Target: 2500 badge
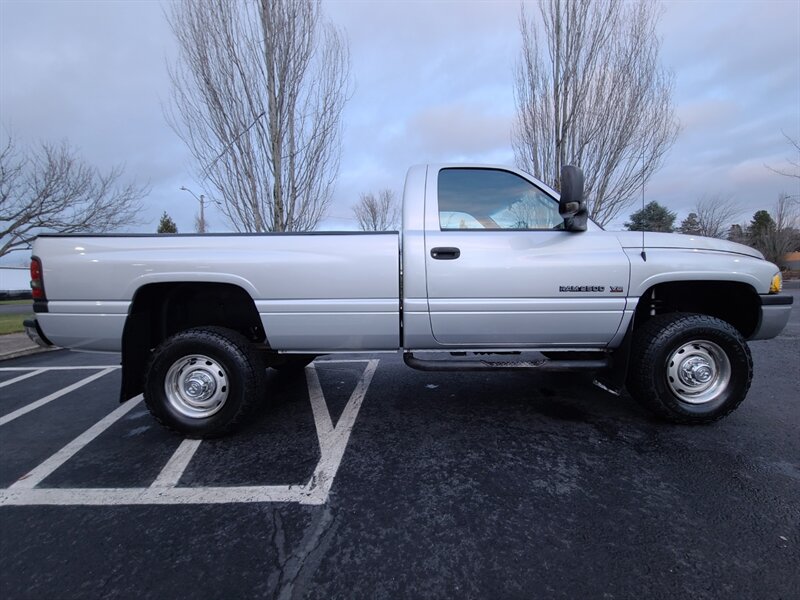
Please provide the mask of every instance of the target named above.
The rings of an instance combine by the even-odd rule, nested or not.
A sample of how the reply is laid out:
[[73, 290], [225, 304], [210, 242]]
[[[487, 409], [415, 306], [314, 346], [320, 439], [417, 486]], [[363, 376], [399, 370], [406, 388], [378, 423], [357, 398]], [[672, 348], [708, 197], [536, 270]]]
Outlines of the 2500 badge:
[[[604, 292], [607, 288], [604, 286], [559, 286], [559, 292]], [[620, 286], [609, 286], [609, 291], [612, 293], [622, 293], [624, 289]]]

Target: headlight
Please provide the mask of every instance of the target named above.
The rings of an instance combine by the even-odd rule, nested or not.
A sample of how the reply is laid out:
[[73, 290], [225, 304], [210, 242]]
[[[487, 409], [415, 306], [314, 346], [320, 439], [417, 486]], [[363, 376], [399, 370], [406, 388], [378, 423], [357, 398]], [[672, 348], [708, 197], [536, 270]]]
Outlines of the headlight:
[[769, 292], [771, 294], [776, 294], [782, 292], [782, 275], [779, 271], [772, 279]]

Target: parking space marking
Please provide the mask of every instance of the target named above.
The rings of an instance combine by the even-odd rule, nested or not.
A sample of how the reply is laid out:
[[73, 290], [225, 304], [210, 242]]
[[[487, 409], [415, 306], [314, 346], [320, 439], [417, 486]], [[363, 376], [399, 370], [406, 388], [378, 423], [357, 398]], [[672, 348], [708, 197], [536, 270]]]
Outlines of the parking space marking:
[[78, 365], [74, 366], [60, 366], [38, 367], [0, 367], [0, 372], [25, 371], [36, 371], [40, 370], [49, 371], [63, 371], [86, 370], [115, 369], [119, 369], [122, 367], [118, 365], [94, 365], [90, 366], [84, 365]]
[[[339, 468], [357, 416], [379, 363], [378, 359], [321, 360], [318, 364], [353, 363], [368, 363], [334, 428], [314, 364], [306, 367], [307, 384], [320, 448], [320, 459], [309, 481], [304, 484], [271, 486], [242, 486], [178, 487], [177, 483], [200, 445], [202, 440], [184, 440], [149, 488], [37, 488], [41, 482], [142, 401], [141, 395], [123, 404], [5, 490], [0, 488], [0, 505], [82, 505], [87, 506], [197, 504], [279, 502], [318, 505], [327, 502], [331, 487]], [[114, 369], [109, 368], [101, 374]]]
[[47, 371], [47, 369], [36, 369], [27, 372], [19, 376], [6, 381], [0, 383], [0, 388], [11, 385], [18, 382], [32, 377], [40, 374]]
[[4, 425], [32, 411], [74, 391], [114, 371], [118, 367], [107, 367], [101, 371], [85, 378], [75, 383], [23, 407], [4, 416], [0, 417], [0, 426]]
[[34, 505], [70, 505], [93, 506], [140, 505], [169, 505], [274, 502], [309, 504], [321, 504], [309, 498], [304, 486], [238, 486], [234, 487], [119, 488], [59, 488], [9, 489], [0, 491], [0, 506], [7, 505], [27, 506]]
[[318, 374], [312, 363], [305, 368], [305, 373], [307, 381], [307, 385], [318, 438], [322, 452], [324, 442], [334, 430], [329, 412], [324, 397], [319, 379]]
[[185, 439], [175, 451], [165, 467], [161, 471], [154, 482], [149, 486], [152, 488], [174, 488], [179, 481], [185, 470], [198, 448], [202, 440], [189, 439]]
[[[368, 363], [338, 421], [336, 426], [323, 434], [322, 430], [318, 429], [321, 458], [310, 481], [306, 485], [310, 494], [320, 504], [324, 504], [327, 500], [334, 478], [339, 468], [357, 416], [378, 364], [380, 360], [372, 359]], [[311, 394], [312, 379], [320, 386], [313, 363], [306, 367], [307, 373], [311, 370], [315, 376], [308, 378], [310, 395], [312, 402], [312, 409], [315, 415], [315, 422], [320, 421], [326, 425], [332, 423], [327, 405], [319, 390], [319, 394]], [[337, 361], [324, 361], [333, 363]]]
[[11, 485], [8, 489], [32, 489], [98, 436], [135, 407], [143, 398], [142, 394], [122, 404], [109, 414], [47, 459], [27, 474]]

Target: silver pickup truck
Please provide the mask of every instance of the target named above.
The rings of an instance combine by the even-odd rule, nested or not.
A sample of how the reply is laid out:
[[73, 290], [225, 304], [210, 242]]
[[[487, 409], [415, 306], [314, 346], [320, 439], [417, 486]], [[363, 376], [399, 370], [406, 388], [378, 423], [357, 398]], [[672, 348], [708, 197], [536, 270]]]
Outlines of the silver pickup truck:
[[525, 173], [505, 167], [429, 165], [411, 167], [405, 182], [402, 232], [352, 233], [165, 235], [41, 235], [34, 244], [31, 270], [36, 320], [27, 322], [29, 333], [43, 342], [81, 350], [122, 352], [122, 402], [143, 392], [148, 408], [161, 423], [188, 436], [220, 436], [232, 430], [255, 404], [266, 397], [266, 368], [301, 369], [319, 354], [401, 351], [408, 366], [425, 370], [593, 370], [598, 384], [617, 394], [626, 386], [632, 396], [663, 418], [680, 423], [708, 423], [728, 414], [745, 398], [753, 373], [748, 341], [775, 337], [788, 321], [793, 297], [781, 294], [780, 270], [754, 249], [727, 241], [673, 234], [607, 232], [587, 219], [581, 172], [572, 166], [563, 170], [561, 195]]

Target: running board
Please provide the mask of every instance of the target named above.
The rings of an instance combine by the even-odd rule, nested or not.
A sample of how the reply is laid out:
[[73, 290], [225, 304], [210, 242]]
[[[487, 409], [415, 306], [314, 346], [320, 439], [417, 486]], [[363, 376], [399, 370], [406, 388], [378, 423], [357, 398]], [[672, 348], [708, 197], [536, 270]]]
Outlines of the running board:
[[589, 360], [555, 360], [541, 359], [525, 361], [491, 361], [482, 359], [476, 360], [424, 360], [414, 357], [413, 353], [404, 353], [403, 358], [407, 366], [422, 371], [499, 371], [534, 370], [553, 372], [579, 370], [598, 370], [610, 367], [611, 362], [608, 358]]

